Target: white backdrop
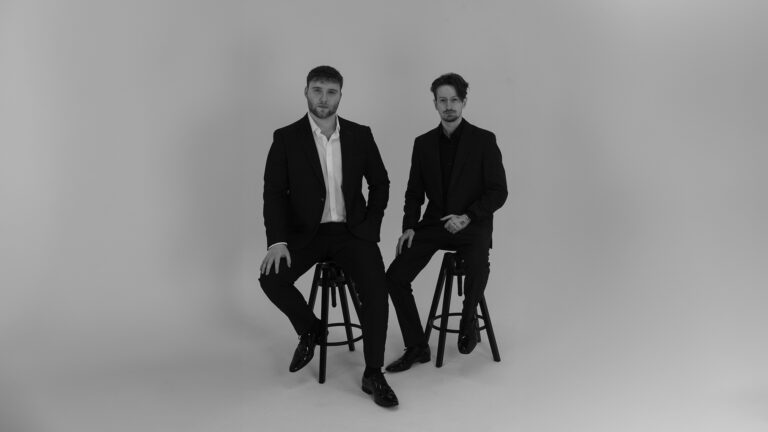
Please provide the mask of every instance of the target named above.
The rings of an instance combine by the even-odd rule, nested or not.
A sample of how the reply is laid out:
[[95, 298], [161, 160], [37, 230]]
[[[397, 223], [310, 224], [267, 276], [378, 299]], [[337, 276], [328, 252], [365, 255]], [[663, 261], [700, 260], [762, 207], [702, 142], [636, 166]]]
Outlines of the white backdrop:
[[[614, 430], [605, 423], [580, 417], [579, 389], [596, 379], [613, 402], [594, 409], [610, 411], [644, 431], [695, 425], [700, 430], [750, 430], [766, 424], [768, 342], [765, 338], [768, 270], [768, 174], [768, 83], [766, 4], [760, 1], [672, 0], [341, 2], [160, 1], [8, 1], [0, 2], [0, 425], [2, 430], [65, 430], [81, 413], [55, 409], [69, 394], [50, 390], [61, 383], [111, 389], [120, 364], [155, 365], [200, 346], [200, 341], [233, 339], [233, 344], [280, 344], [279, 350], [236, 359], [257, 369], [260, 362], [286, 361], [295, 340], [287, 320], [269, 303], [258, 286], [258, 265], [266, 249], [261, 208], [262, 174], [272, 131], [299, 118], [307, 109], [302, 93], [307, 70], [322, 63], [336, 66], [346, 79], [339, 114], [372, 128], [391, 178], [391, 197], [382, 232], [385, 263], [391, 262], [397, 236], [413, 137], [437, 125], [428, 84], [442, 72], [457, 71], [471, 83], [465, 118], [497, 134], [508, 176], [510, 199], [497, 215], [488, 298], [505, 347], [506, 369], [533, 362], [547, 365], [531, 393], [509, 402], [522, 430]], [[437, 262], [415, 282], [424, 316], [433, 287]], [[662, 415], [651, 401], [684, 399], [694, 393], [705, 398]], [[402, 342], [392, 313], [388, 357], [395, 356]], [[561, 407], [559, 420], [546, 415], [546, 403]], [[647, 421], [642, 401], [651, 403], [654, 421]], [[119, 416], [115, 406], [103, 416]]]

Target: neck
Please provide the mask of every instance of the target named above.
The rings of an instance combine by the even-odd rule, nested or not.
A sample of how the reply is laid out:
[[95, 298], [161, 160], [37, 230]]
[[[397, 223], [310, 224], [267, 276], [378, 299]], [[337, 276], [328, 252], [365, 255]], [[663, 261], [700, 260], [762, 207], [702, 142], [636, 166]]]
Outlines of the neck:
[[448, 122], [444, 120], [441, 120], [441, 122], [444, 132], [449, 136], [453, 135], [452, 134], [461, 122], [462, 121], [462, 117], [460, 117], [455, 120], [451, 122]]
[[324, 133], [329, 131], [331, 132], [335, 130], [337, 120], [337, 116], [338, 115], [334, 114], [324, 119], [320, 119], [311, 112], [309, 113], [314, 121], [321, 129]]

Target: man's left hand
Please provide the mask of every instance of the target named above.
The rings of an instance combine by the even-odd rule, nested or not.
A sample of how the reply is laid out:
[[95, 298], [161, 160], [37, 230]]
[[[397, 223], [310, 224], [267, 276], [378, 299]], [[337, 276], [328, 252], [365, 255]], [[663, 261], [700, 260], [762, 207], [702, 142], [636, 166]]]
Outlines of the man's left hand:
[[466, 214], [458, 215], [451, 214], [441, 218], [441, 221], [446, 221], [444, 228], [450, 232], [450, 233], [455, 234], [468, 226], [470, 222], [470, 218]]

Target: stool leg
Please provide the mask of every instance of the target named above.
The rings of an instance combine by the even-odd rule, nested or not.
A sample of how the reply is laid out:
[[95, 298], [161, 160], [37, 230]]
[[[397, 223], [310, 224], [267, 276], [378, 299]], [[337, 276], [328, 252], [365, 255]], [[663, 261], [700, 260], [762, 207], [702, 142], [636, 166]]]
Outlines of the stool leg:
[[328, 327], [328, 301], [330, 286], [324, 283], [322, 288], [321, 303], [321, 319], [322, 323], [320, 351], [320, 360], [319, 383], [325, 383], [326, 362]]
[[349, 310], [345, 288], [345, 284], [335, 285], [338, 290], [339, 298], [341, 306], [346, 333], [349, 349], [350, 351], [354, 351], [355, 349], [352, 332]]
[[321, 270], [319, 266], [316, 266], [311, 287], [310, 295], [308, 303], [309, 307], [314, 310], [316, 299], [317, 292], [321, 279]]
[[450, 311], [450, 306], [451, 292], [453, 279], [453, 275], [446, 275], [446, 280], [442, 308], [441, 325], [440, 323], [439, 335], [438, 350], [436, 360], [436, 367], [442, 367], [443, 359], [446, 335], [448, 327], [448, 322]]
[[428, 343], [433, 326], [433, 322], [435, 318], [436, 312], [439, 302], [441, 292], [444, 287], [445, 277], [447, 271], [446, 264], [444, 259], [439, 272], [439, 275], [428, 317], [425, 326], [425, 339]]
[[495, 337], [492, 325], [484, 295], [480, 298], [480, 306], [484, 320], [485, 329], [487, 333], [493, 356], [495, 362], [501, 362], [500, 356]]

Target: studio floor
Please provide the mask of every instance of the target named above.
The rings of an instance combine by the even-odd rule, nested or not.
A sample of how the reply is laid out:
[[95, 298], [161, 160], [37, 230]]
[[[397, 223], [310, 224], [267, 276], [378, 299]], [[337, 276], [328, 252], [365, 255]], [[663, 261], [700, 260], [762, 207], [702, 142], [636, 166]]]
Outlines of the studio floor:
[[[401, 401], [396, 409], [381, 409], [359, 388], [364, 359], [360, 349], [352, 353], [342, 346], [328, 349], [327, 383], [318, 384], [318, 358], [301, 371], [289, 374], [288, 364], [296, 342], [287, 325], [266, 325], [267, 319], [255, 326], [188, 327], [111, 340], [99, 345], [27, 338], [22, 347], [33, 357], [7, 356], [0, 388], [0, 422], [3, 432], [118, 432], [337, 431], [583, 431], [596, 432], [657, 431], [764, 431], [768, 423], [768, 396], [758, 377], [751, 381], [748, 371], [738, 371], [738, 363], [711, 364], [716, 357], [695, 359], [697, 352], [676, 351], [672, 344], [639, 342], [617, 328], [587, 329], [580, 323], [555, 328], [514, 326], [519, 321], [498, 312], [494, 318], [502, 361], [494, 363], [487, 340], [482, 342], [471, 355], [458, 354], [455, 335], [449, 336], [442, 369], [434, 366], [437, 339], [432, 337], [433, 362], [386, 377]], [[396, 359], [402, 348], [395, 321], [391, 321], [386, 361]]]

